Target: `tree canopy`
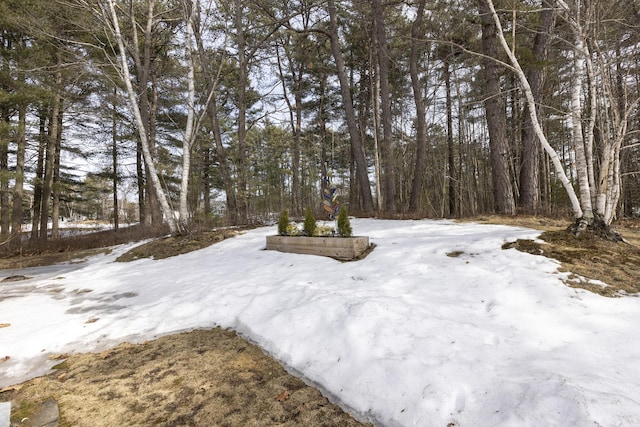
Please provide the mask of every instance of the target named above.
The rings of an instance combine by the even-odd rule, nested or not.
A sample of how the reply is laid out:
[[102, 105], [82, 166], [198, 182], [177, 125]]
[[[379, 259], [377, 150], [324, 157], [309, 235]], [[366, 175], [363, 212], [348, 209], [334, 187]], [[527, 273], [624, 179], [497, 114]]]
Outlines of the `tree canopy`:
[[[331, 173], [343, 206], [354, 215], [456, 217], [489, 213], [554, 215], [606, 222], [640, 213], [639, 68], [640, 8], [635, 0], [620, 0], [613, 5], [593, 0], [543, 0], [515, 2], [500, 0], [425, 1], [307, 0], [221, 0], [213, 3], [191, 0], [5, 0], [0, 6], [0, 235], [7, 240], [31, 223], [31, 239], [56, 237], [59, 218], [92, 217], [118, 222], [120, 217], [150, 225], [168, 224], [173, 232], [185, 232], [197, 221], [217, 221], [237, 224], [274, 219], [286, 208], [293, 218], [301, 218], [307, 205], [321, 218], [323, 177]], [[135, 218], [123, 207], [137, 206]]]

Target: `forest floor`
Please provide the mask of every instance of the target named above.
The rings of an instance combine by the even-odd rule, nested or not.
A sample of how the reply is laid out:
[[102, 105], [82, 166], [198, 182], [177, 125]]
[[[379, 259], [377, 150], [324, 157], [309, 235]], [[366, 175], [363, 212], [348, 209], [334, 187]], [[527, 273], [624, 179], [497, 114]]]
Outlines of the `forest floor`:
[[[54, 416], [62, 426], [156, 425], [161, 426], [195, 425], [238, 426], [354, 426], [362, 425], [329, 401], [316, 390], [289, 374], [275, 361], [232, 331], [213, 329], [171, 335], [140, 344], [123, 344], [98, 354], [60, 355], [61, 362], [51, 374], [0, 390], [0, 402], [12, 401], [11, 426], [42, 426]], [[566, 231], [568, 221], [533, 217], [486, 216], [472, 219], [476, 222], [530, 227], [544, 231], [540, 241], [521, 240], [504, 244], [504, 250], [513, 247], [526, 252], [553, 258], [561, 262], [563, 270], [574, 273], [567, 282], [568, 286], [584, 288], [608, 297], [640, 292], [640, 221], [627, 221], [616, 224], [613, 228], [625, 238], [625, 242], [614, 243], [587, 236], [576, 238]], [[200, 232], [184, 236], [155, 239], [136, 248], [118, 260], [124, 262], [135, 259], [149, 257], [160, 259], [201, 248], [233, 236], [240, 231], [231, 228], [212, 232]], [[67, 261], [73, 250], [34, 254], [20, 257], [20, 266], [45, 265]], [[0, 269], [17, 264], [14, 258], [0, 259]]]

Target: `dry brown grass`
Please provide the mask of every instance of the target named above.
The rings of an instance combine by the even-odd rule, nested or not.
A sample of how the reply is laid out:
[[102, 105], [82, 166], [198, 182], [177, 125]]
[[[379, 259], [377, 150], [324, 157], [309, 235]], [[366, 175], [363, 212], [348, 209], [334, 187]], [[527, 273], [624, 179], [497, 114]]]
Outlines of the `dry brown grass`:
[[164, 227], [154, 228], [134, 226], [119, 229], [119, 231], [107, 230], [87, 233], [86, 230], [81, 230], [59, 239], [49, 239], [45, 241], [30, 241], [26, 235], [19, 240], [15, 239], [0, 245], [0, 269], [33, 267], [84, 259], [95, 254], [107, 251], [109, 246], [111, 246], [163, 236], [168, 234], [168, 230]]
[[163, 426], [218, 426], [223, 427], [266, 426], [353, 427], [362, 425], [329, 401], [316, 390], [289, 374], [258, 347], [240, 338], [233, 332], [216, 328], [167, 336], [141, 344], [123, 344], [98, 354], [91, 353], [75, 355], [56, 366], [53, 374], [34, 379], [0, 394], [0, 400], [12, 400], [11, 426], [27, 426], [20, 420], [32, 418], [40, 402], [53, 398], [60, 407], [60, 427]]
[[222, 228], [211, 230], [207, 230], [175, 236], [168, 236], [154, 240], [134, 248], [117, 259], [118, 262], [127, 262], [142, 258], [163, 259], [201, 249], [226, 239], [238, 235], [249, 227], [234, 227], [232, 228]]
[[613, 224], [612, 229], [619, 233], [626, 240], [622, 242], [611, 242], [588, 233], [576, 237], [565, 229], [571, 224], [569, 220], [553, 219], [534, 217], [518, 217], [488, 216], [473, 219], [481, 223], [506, 224], [534, 228], [543, 231], [540, 237], [545, 243], [540, 243], [529, 240], [520, 240], [505, 245], [505, 248], [514, 247], [522, 251], [555, 259], [561, 262], [561, 271], [571, 272], [569, 279], [565, 282], [568, 286], [582, 288], [604, 296], [611, 297], [640, 292], [640, 221], [629, 219]]

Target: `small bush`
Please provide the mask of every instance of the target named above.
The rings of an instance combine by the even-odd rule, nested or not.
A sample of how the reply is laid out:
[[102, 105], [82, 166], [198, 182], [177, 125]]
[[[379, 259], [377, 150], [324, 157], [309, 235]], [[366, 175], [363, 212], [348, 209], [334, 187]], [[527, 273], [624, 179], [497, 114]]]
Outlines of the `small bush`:
[[322, 237], [330, 237], [335, 236], [335, 230], [332, 226], [328, 225], [321, 225], [316, 228], [316, 235]]
[[316, 220], [313, 215], [311, 211], [310, 207], [307, 207], [303, 227], [304, 235], [307, 236], [314, 236], [316, 233]]
[[278, 224], [278, 235], [283, 235], [281, 236], [287, 235], [289, 234], [288, 230], [289, 224], [289, 219], [288, 212], [285, 208], [285, 210], [283, 210], [280, 216]]
[[337, 221], [337, 226], [339, 235], [343, 237], [352, 237], [352, 229], [348, 215], [347, 211], [344, 207], [340, 209]]
[[284, 235], [293, 236], [301, 236], [302, 232], [295, 223], [289, 223], [287, 227], [286, 228], [286, 234]]

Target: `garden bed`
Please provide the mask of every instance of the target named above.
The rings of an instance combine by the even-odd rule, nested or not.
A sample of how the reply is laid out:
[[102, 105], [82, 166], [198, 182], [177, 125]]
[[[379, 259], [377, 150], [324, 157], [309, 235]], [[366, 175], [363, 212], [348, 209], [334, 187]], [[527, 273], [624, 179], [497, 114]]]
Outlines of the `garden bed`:
[[352, 260], [357, 259], [365, 253], [369, 248], [369, 238], [366, 236], [344, 237], [316, 237], [294, 236], [266, 236], [266, 250], [276, 250], [282, 252], [302, 254], [307, 254], [331, 257], [340, 260]]

